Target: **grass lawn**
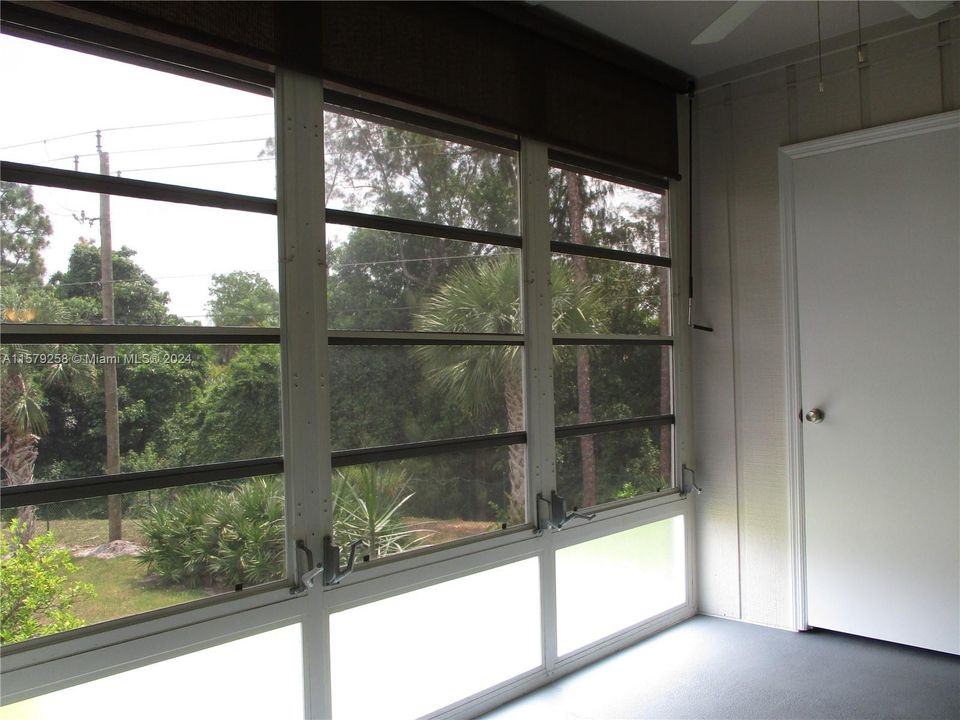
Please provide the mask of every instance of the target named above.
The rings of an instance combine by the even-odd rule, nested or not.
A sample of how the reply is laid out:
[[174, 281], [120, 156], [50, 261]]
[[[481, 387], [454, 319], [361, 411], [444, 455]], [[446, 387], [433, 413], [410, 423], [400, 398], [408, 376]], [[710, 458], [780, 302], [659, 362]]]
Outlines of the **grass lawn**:
[[[95, 546], [108, 542], [108, 521], [104, 519], [54, 519], [49, 521], [49, 527], [58, 545], [69, 547], [86, 546]], [[135, 521], [126, 518], [122, 524], [122, 539], [143, 545], [143, 538]], [[36, 525], [38, 532], [46, 532], [48, 528], [48, 521], [38, 519]]]
[[205, 597], [207, 593], [202, 589], [183, 589], [159, 587], [144, 581], [144, 568], [132, 556], [120, 556], [112, 558], [78, 558], [74, 560], [78, 570], [71, 580], [91, 583], [97, 595], [80, 600], [74, 607], [75, 615], [90, 624], [153, 610]]

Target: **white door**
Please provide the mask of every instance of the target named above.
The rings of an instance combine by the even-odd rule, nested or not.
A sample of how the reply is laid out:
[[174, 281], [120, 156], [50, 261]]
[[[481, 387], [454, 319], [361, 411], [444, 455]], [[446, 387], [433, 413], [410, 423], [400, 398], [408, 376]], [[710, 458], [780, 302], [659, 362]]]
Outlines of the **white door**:
[[960, 654], [960, 339], [960, 112], [788, 147], [783, 154], [785, 227], [788, 253], [792, 239], [795, 247], [799, 358], [799, 409], [823, 412], [822, 422], [804, 421], [800, 427], [806, 546], [807, 623], [811, 626]]

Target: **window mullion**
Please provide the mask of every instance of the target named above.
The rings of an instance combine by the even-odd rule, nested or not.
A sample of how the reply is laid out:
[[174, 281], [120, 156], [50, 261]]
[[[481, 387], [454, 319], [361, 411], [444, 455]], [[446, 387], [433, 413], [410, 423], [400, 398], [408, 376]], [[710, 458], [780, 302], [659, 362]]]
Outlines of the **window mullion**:
[[521, 150], [521, 200], [523, 285], [521, 294], [525, 342], [524, 365], [524, 390], [528, 436], [528, 516], [536, 521], [536, 493], [548, 494], [556, 487], [554, 433], [554, 400], [552, 354], [552, 314], [550, 288], [550, 241], [548, 187], [548, 168], [546, 145], [524, 139]]
[[[538, 507], [538, 493], [548, 497], [556, 487], [555, 422], [553, 364], [550, 228], [549, 221], [548, 147], [538, 142], [523, 139], [521, 146], [520, 169], [522, 248], [521, 252], [523, 273], [521, 295], [524, 336], [524, 390], [527, 436], [527, 465], [528, 518], [535, 523]], [[543, 661], [546, 672], [552, 672], [557, 658], [555, 554], [548, 545], [540, 555], [540, 590]]]
[[[321, 80], [300, 73], [281, 69], [277, 75], [277, 182], [280, 264], [285, 473], [287, 480], [288, 567], [292, 578], [297, 575], [296, 540], [303, 540], [319, 559], [324, 535], [332, 533], [329, 362], [327, 346], [326, 275], [323, 133], [323, 92]], [[312, 609], [303, 628], [304, 654], [305, 709], [308, 717], [329, 715], [329, 651], [322, 609], [322, 593], [314, 591], [307, 597]]]

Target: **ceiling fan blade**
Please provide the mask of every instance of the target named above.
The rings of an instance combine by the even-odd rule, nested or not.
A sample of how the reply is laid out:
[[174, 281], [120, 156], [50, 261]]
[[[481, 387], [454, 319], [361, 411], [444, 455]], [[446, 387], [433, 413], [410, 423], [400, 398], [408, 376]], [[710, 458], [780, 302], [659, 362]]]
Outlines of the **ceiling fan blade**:
[[924, 19], [951, 5], [951, 1], [932, 1], [910, 0], [903, 0], [896, 3], [917, 19]]
[[690, 44], [697, 45], [715, 43], [725, 38], [759, 8], [764, 0], [738, 0], [728, 8], [702, 32], [692, 40]]

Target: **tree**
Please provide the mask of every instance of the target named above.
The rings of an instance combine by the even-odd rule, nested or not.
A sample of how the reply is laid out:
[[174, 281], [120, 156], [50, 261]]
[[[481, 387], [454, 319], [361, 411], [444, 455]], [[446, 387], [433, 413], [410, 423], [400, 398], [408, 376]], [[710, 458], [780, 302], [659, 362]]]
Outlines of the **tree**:
[[[49, 236], [52, 232], [52, 226], [43, 206], [35, 202], [32, 187], [4, 181], [0, 183], [0, 271], [5, 286], [12, 286], [21, 291], [41, 285], [45, 271], [45, 265], [41, 253], [49, 244]], [[24, 320], [28, 321], [32, 318], [12, 316], [3, 318], [11, 321]]]
[[92, 594], [92, 587], [85, 583], [69, 583], [69, 577], [77, 571], [68, 550], [56, 547], [53, 536], [49, 533], [28, 538], [24, 534], [25, 528], [20, 520], [13, 520], [7, 529], [0, 533], [0, 584], [3, 590], [0, 594], [0, 641], [3, 645], [76, 628], [84, 623], [73, 614], [73, 605], [82, 598]]
[[186, 443], [191, 462], [218, 462], [242, 458], [271, 457], [282, 453], [280, 414], [280, 353], [277, 345], [244, 345], [228, 364], [205, 386], [200, 394], [187, 410], [190, 418], [183, 420], [194, 428]]
[[[146, 325], [183, 324], [183, 320], [168, 313], [169, 294], [156, 288], [155, 280], [147, 274], [134, 260], [137, 251], [125, 246], [113, 251], [114, 298], [114, 322], [120, 325]], [[81, 311], [80, 322], [99, 324], [102, 319], [100, 287], [101, 281], [101, 258], [98, 246], [89, 240], [81, 238], [74, 247], [69, 258], [67, 271], [52, 274], [49, 283], [57, 297], [66, 301], [72, 301]]]
[[278, 292], [268, 280], [257, 273], [238, 271], [213, 275], [210, 290], [211, 299], [207, 304], [207, 311], [213, 324], [217, 326], [273, 327], [279, 326], [279, 317], [280, 305]]
[[[518, 258], [515, 254], [494, 256], [488, 262], [454, 271], [440, 288], [424, 302], [421, 311], [414, 316], [414, 329], [425, 332], [464, 332], [519, 333], [522, 327], [517, 284], [518, 274]], [[429, 345], [418, 348], [418, 355], [426, 370], [426, 379], [458, 401], [468, 413], [485, 412], [498, 397], [506, 408], [507, 433], [524, 429], [522, 374], [518, 346]], [[565, 265], [553, 264], [551, 272], [554, 333], [588, 332], [601, 322], [602, 303], [594, 290], [577, 282]], [[523, 446], [511, 445], [509, 451], [509, 483], [507, 515], [512, 525], [525, 521], [526, 494]]]
[[[42, 206], [33, 201], [32, 187], [2, 182], [2, 210], [0, 214], [0, 234], [2, 238], [0, 273], [0, 308], [5, 319], [19, 321], [35, 321], [52, 323], [69, 321], [71, 314], [42, 284], [44, 268], [41, 252], [48, 244], [52, 226]], [[4, 350], [0, 378], [0, 461], [3, 485], [33, 484], [41, 437], [48, 429], [44, 408], [49, 390], [57, 385], [66, 383], [85, 372], [63, 360], [37, 365], [18, 361], [25, 359], [24, 348], [15, 346]], [[21, 525], [18, 538], [26, 544], [35, 533], [35, 506], [26, 505], [17, 508]], [[62, 346], [47, 346], [40, 349], [59, 358], [70, 354], [73, 349]]]
[[[566, 195], [568, 207], [570, 230], [570, 241], [575, 244], [585, 245], [584, 230], [584, 190], [581, 176], [577, 173], [569, 170], [564, 170], [563, 175], [566, 185]], [[578, 405], [578, 424], [586, 424], [593, 422], [590, 357], [587, 346], [578, 346], [576, 350]], [[582, 475], [582, 503], [587, 506], [597, 505], [597, 482], [596, 459], [593, 435], [580, 435]], [[583, 256], [573, 256], [573, 262], [576, 282], [582, 286], [588, 282], [587, 258]]]

